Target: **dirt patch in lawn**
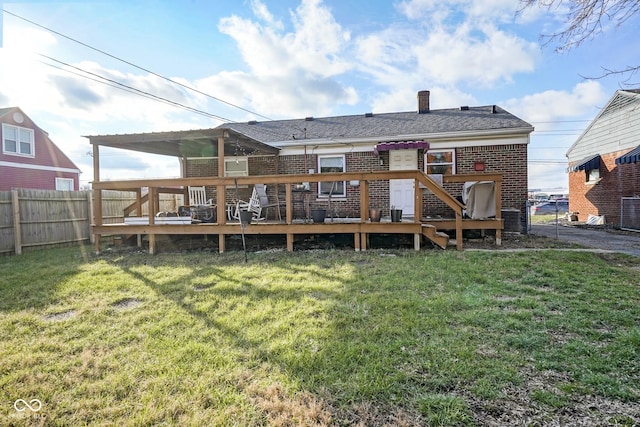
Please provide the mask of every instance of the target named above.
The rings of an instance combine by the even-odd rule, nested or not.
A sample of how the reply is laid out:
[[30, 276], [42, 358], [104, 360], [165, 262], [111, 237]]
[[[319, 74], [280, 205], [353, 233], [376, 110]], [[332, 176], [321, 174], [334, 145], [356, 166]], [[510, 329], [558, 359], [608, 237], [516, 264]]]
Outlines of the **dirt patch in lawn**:
[[140, 305], [142, 302], [141, 300], [134, 298], [126, 298], [119, 300], [111, 304], [111, 308], [112, 307], [119, 310], [125, 310], [132, 309]]
[[68, 320], [76, 315], [76, 311], [74, 310], [69, 310], [61, 312], [55, 313], [54, 313], [43, 316], [44, 320], [49, 321], [54, 321], [52, 322], [59, 321]]

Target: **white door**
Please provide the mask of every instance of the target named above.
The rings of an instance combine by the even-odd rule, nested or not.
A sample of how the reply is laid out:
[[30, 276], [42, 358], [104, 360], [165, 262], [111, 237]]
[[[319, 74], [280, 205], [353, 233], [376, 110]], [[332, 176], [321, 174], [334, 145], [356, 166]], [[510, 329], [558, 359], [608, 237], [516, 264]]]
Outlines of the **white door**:
[[[403, 210], [403, 216], [413, 216], [414, 212], [414, 179], [399, 180], [390, 180], [390, 205]], [[389, 151], [390, 155], [390, 163], [389, 168], [391, 171], [396, 170], [416, 170], [418, 167], [418, 150], [401, 149], [399, 150], [393, 150]]]

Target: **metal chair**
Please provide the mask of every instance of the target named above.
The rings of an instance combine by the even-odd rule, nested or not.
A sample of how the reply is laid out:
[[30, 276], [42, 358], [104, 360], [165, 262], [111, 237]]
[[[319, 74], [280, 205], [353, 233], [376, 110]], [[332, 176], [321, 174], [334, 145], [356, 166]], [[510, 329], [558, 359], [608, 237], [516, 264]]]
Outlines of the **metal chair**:
[[255, 184], [252, 193], [252, 195], [249, 201], [238, 201], [235, 210], [232, 215], [234, 219], [239, 220], [240, 218], [240, 211], [251, 211], [253, 214], [253, 220], [266, 220], [266, 216], [269, 208], [275, 207], [277, 210], [278, 221], [282, 220], [280, 209], [281, 205], [276, 195], [276, 201], [272, 204], [267, 195], [266, 184]]

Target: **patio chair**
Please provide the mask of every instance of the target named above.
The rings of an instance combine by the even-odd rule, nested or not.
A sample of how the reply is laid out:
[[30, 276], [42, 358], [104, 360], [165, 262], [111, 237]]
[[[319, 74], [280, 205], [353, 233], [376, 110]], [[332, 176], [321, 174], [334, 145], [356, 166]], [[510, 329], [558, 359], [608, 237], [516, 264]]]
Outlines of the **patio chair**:
[[189, 186], [188, 188], [189, 204], [192, 206], [203, 206], [214, 207], [213, 199], [207, 199], [206, 195], [206, 191], [204, 186]]
[[268, 197], [265, 184], [255, 184], [253, 190], [252, 195], [249, 201], [239, 201], [236, 205], [235, 211], [233, 214], [233, 219], [240, 220], [239, 211], [246, 210], [253, 212], [253, 220], [266, 220], [269, 208], [275, 207], [277, 211], [277, 217], [280, 222], [282, 219], [280, 209], [281, 205], [276, 195], [276, 202], [271, 202]]
[[188, 186], [189, 206], [180, 213], [181, 216], [188, 211], [192, 218], [200, 220], [204, 222], [211, 222], [215, 221], [215, 205], [212, 198], [208, 199], [207, 200], [205, 186]]

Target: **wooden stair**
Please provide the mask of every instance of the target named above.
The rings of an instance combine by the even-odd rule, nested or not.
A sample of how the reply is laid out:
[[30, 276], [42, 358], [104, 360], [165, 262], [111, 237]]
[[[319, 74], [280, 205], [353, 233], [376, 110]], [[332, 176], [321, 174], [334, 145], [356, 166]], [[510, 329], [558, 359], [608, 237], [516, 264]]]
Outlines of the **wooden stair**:
[[442, 232], [438, 232], [435, 226], [428, 224], [422, 224], [422, 234], [431, 241], [435, 244], [442, 249], [446, 249], [446, 247], [449, 241], [449, 237], [446, 233]]

